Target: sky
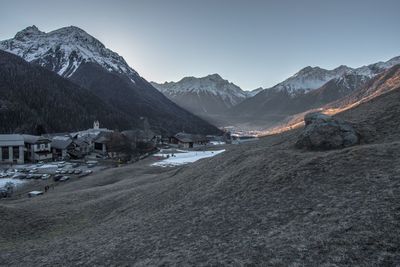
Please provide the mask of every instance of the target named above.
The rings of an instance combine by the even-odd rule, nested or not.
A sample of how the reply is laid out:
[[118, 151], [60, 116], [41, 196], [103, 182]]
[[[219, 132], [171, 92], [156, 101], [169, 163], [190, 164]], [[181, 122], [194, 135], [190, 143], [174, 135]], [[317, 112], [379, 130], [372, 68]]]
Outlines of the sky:
[[81, 28], [104, 43], [107, 47], [123, 56], [130, 66], [147, 80], [156, 82], [177, 81], [186, 76], [200, 77], [215, 73], [247, 90], [263, 87], [268, 88], [289, 77], [305, 66], [318, 66], [329, 69], [342, 65], [356, 67], [389, 59], [400, 54], [400, 0], [394, 0], [219, 0], [107, 0], [0, 0], [0, 40], [12, 38], [18, 31], [35, 24], [41, 31], [47, 32], [66, 26], [74, 25]]

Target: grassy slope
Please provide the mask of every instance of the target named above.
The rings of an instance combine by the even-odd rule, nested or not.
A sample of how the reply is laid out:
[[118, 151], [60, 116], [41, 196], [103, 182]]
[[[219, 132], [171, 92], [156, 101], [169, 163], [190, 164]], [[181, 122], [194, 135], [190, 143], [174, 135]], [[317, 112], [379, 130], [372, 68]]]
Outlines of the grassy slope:
[[0, 202], [0, 223], [2, 230], [0, 237], [0, 262], [9, 265], [27, 264], [48, 265], [62, 264], [111, 265], [135, 264], [142, 265], [178, 264], [183, 265], [239, 264], [300, 265], [327, 265], [331, 264], [368, 266], [391, 265], [400, 262], [400, 144], [398, 122], [400, 91], [396, 90], [340, 115], [354, 122], [367, 137], [364, 144], [346, 149], [323, 152], [307, 152], [292, 148], [299, 131], [268, 137], [254, 143], [230, 147], [229, 151], [212, 159], [206, 159], [189, 166], [171, 170], [148, 168], [148, 162], [112, 170], [58, 187], [52, 192], [40, 198]]

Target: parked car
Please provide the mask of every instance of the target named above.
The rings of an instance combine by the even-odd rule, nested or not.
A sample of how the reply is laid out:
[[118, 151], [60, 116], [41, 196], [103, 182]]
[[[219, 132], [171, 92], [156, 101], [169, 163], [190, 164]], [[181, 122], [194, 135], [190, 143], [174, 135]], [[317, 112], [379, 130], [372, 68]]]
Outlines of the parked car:
[[41, 195], [43, 195], [43, 191], [32, 191], [28, 193], [29, 198], [30, 197], [33, 197]]
[[63, 182], [64, 182], [70, 179], [70, 177], [68, 176], [62, 176], [60, 180], [58, 181]]
[[94, 172], [91, 170], [87, 170], [83, 172], [78, 176], [79, 178], [84, 177], [89, 175]]
[[43, 176], [40, 174], [32, 174], [32, 178], [35, 179], [39, 179]]
[[60, 175], [58, 174], [54, 176], [53, 179], [55, 182], [60, 181], [60, 180], [63, 176], [64, 175]]
[[64, 169], [60, 171], [60, 174], [66, 174], [67, 172], [67, 170], [64, 170]]
[[69, 174], [73, 174], [74, 172], [74, 170], [72, 169], [70, 169], [66, 172]]
[[42, 180], [46, 180], [50, 178], [50, 174], [43, 174], [41, 177]]
[[38, 171], [38, 169], [36, 168], [34, 168], [30, 170], [29, 173], [37, 173]]
[[82, 172], [82, 170], [80, 169], [76, 169], [74, 172], [74, 174], [81, 174]]
[[57, 174], [59, 174], [62, 170], [63, 169], [58, 169], [54, 172]]
[[22, 168], [18, 170], [21, 172], [26, 172], [30, 171], [26, 168]]
[[58, 163], [57, 166], [58, 168], [62, 168], [65, 167], [65, 163]]
[[25, 174], [21, 173], [17, 173], [13, 175], [12, 178], [17, 179], [23, 179], [27, 176]]
[[76, 168], [80, 166], [80, 164], [78, 163], [73, 163], [72, 166], [74, 168]]

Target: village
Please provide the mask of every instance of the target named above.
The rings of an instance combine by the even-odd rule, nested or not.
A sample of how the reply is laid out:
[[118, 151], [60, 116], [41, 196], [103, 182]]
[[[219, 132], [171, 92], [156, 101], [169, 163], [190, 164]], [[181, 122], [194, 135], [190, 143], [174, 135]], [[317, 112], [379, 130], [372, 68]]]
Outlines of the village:
[[92, 128], [82, 131], [67, 133], [59, 133], [38, 135], [18, 134], [0, 134], [0, 198], [15, 196], [15, 191], [29, 180], [31, 185], [44, 190], [23, 191], [24, 195], [33, 196], [40, 195], [47, 191], [50, 186], [76, 178], [80, 178], [105, 169], [121, 166], [123, 164], [133, 163], [152, 155], [161, 162], [155, 162], [151, 166], [170, 167], [193, 162], [199, 159], [214, 156], [225, 150], [215, 150], [216, 147], [223, 147], [230, 144], [237, 144], [251, 140], [257, 140], [253, 137], [226, 134], [219, 136], [193, 134], [182, 132], [169, 136], [156, 135], [145, 126], [144, 130], [116, 131], [100, 127], [99, 121], [95, 121]]

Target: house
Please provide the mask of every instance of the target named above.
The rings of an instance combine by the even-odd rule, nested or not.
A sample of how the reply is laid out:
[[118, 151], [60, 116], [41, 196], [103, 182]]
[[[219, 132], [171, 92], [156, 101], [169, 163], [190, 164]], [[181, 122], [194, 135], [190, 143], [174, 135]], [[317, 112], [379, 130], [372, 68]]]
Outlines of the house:
[[97, 137], [93, 140], [94, 146], [94, 151], [101, 154], [106, 155], [107, 153], [107, 144], [110, 140], [110, 133], [106, 132], [102, 132], [97, 135]]
[[100, 128], [100, 124], [98, 120], [93, 123], [93, 128], [73, 133], [70, 134], [71, 138], [75, 141], [79, 148], [78, 148], [81, 152], [83, 154], [88, 154], [94, 151], [103, 151], [103, 147], [98, 141], [97, 148], [96, 150], [95, 148], [95, 140], [100, 139], [102, 139], [100, 137], [108, 136], [114, 132], [113, 130], [110, 130], [106, 128]]
[[192, 148], [196, 146], [205, 145], [208, 143], [206, 136], [181, 132], [182, 133], [178, 133], [175, 135], [170, 137], [169, 140], [170, 144], [175, 144], [183, 148]]
[[52, 141], [52, 154], [54, 159], [66, 159], [70, 157], [70, 153], [68, 153], [72, 151], [76, 148], [75, 147], [72, 140], [69, 136], [54, 136], [51, 141]]
[[88, 137], [79, 137], [77, 136], [73, 138], [73, 141], [75, 145], [75, 149], [83, 156], [87, 155], [91, 153], [93, 149], [92, 139]]
[[25, 158], [30, 161], [32, 162], [43, 161], [52, 160], [51, 140], [50, 139], [43, 136], [26, 135], [22, 135], [25, 145]]
[[4, 134], [0, 135], [0, 163], [14, 163], [23, 164], [24, 162], [24, 140], [22, 136], [23, 135], [15, 134]]

